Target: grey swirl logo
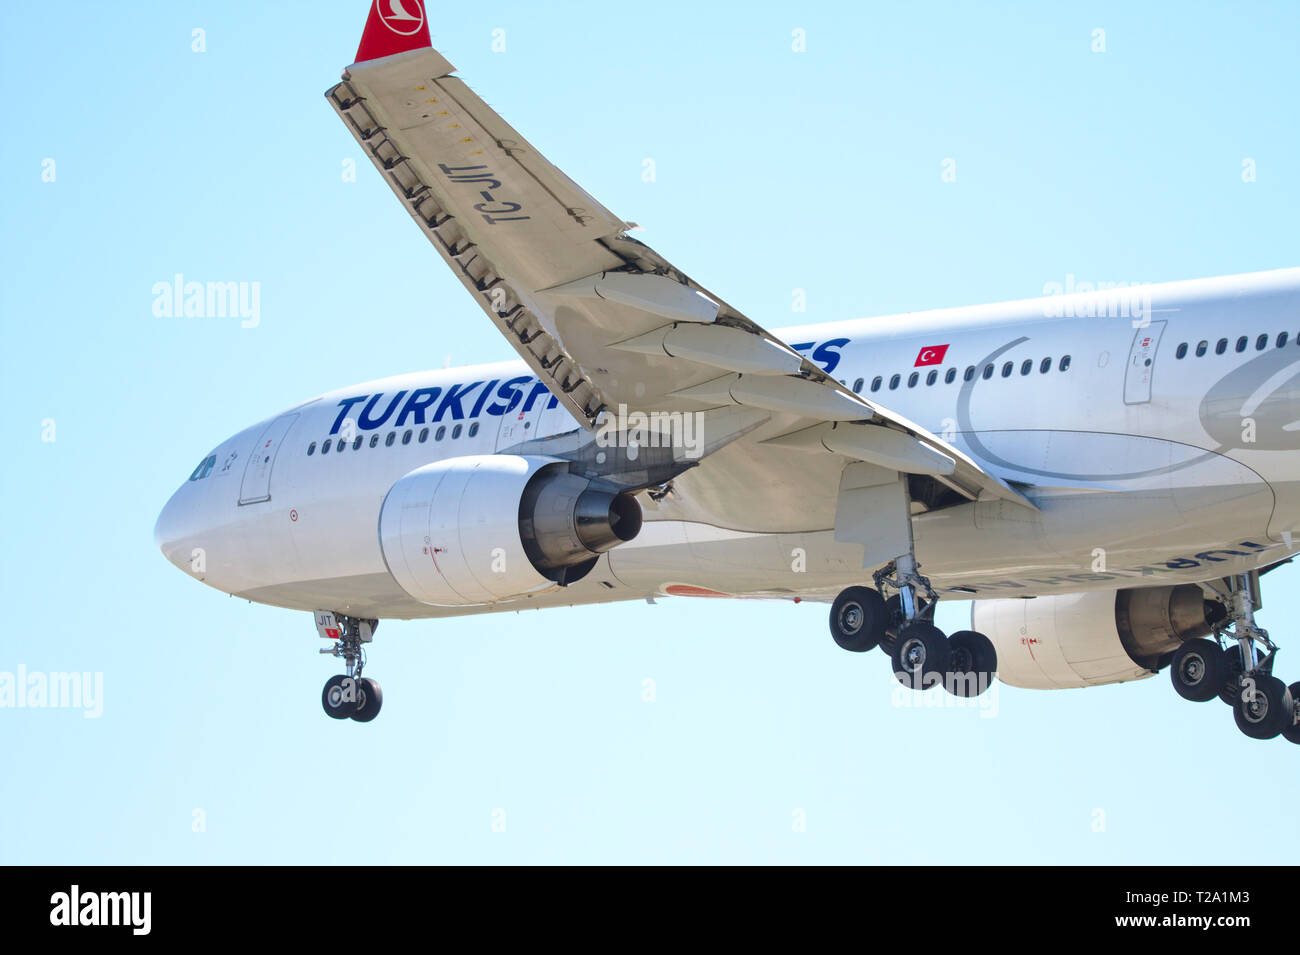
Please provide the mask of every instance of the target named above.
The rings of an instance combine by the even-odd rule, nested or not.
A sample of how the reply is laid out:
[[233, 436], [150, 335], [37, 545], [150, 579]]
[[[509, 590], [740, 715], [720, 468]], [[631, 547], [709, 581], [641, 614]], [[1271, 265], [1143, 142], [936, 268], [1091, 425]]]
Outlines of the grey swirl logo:
[[1281, 348], [1269, 350], [1226, 375], [1213, 385], [1201, 401], [1198, 414], [1205, 431], [1221, 446], [1219, 450], [1247, 449], [1269, 451], [1300, 450], [1300, 349]]

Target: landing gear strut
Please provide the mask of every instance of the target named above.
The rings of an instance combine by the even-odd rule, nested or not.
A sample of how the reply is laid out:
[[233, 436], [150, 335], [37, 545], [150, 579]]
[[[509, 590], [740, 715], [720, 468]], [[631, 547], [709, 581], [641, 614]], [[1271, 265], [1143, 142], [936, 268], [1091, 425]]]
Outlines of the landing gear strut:
[[[838, 646], [858, 653], [879, 645], [890, 655], [896, 679], [910, 689], [925, 690], [940, 684], [957, 697], [974, 697], [986, 691], [995, 675], [997, 664], [996, 649], [984, 634], [964, 630], [948, 638], [932, 622], [938, 596], [927, 578], [921, 575], [913, 555], [907, 554], [886, 565], [873, 575], [874, 589], [858, 586], [846, 588], [833, 602], [830, 618], [831, 633]], [[887, 600], [882, 596], [887, 587], [897, 592]]]
[[1277, 649], [1265, 630], [1257, 625], [1254, 615], [1260, 604], [1258, 571], [1254, 571], [1201, 585], [1226, 606], [1227, 615], [1213, 631], [1224, 643], [1223, 647], [1208, 639], [1187, 640], [1174, 654], [1170, 668], [1174, 689], [1184, 698], [1195, 701], [1207, 701], [1217, 696], [1232, 706], [1236, 724], [1243, 734], [1253, 739], [1270, 739], [1280, 735], [1291, 742], [1300, 743], [1300, 683], [1288, 686], [1272, 674]]
[[361, 619], [329, 612], [316, 612], [317, 631], [324, 637], [335, 641], [333, 646], [318, 651], [345, 660], [346, 673], [331, 677], [326, 683], [322, 692], [322, 707], [327, 715], [335, 719], [351, 719], [358, 722], [369, 722], [377, 716], [382, 705], [382, 691], [377, 681], [362, 676], [365, 660], [364, 644], [371, 642], [379, 621], [372, 619]]

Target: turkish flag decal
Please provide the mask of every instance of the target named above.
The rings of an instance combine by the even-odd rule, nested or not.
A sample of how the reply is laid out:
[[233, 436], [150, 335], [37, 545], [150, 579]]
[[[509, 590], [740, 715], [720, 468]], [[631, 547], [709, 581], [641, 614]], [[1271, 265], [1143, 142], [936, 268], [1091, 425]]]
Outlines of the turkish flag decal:
[[943, 362], [949, 346], [945, 344], [938, 346], [928, 346], [921, 349], [915, 362], [914, 367], [930, 365], [937, 365]]

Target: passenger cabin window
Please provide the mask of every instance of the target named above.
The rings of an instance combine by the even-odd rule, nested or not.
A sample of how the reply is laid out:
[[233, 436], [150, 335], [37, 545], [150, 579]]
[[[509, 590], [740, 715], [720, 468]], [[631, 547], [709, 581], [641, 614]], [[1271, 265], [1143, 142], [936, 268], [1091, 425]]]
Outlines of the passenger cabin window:
[[316, 450], [317, 444], [314, 440], [309, 445], [307, 451], [307, 455], [310, 456], [314, 454]]
[[1196, 357], [1201, 357], [1206, 354], [1208, 347], [1208, 341], [1203, 340], [1197, 344], [1195, 353]]
[[873, 380], [870, 387], [870, 392], [875, 392], [879, 391], [883, 381], [882, 376], [876, 376]]
[[390, 447], [394, 444], [396, 437], [396, 432], [390, 431], [386, 437], [385, 442], [385, 447]]
[[1071, 362], [1071, 356], [1065, 355], [1060, 360], [1059, 365], [1059, 369], [1062, 373], [1069, 369]]
[[441, 442], [445, 436], [446, 430], [446, 426], [439, 426], [435, 434], [435, 441]]
[[1014, 362], [1008, 361], [1004, 363], [1001, 373], [1002, 377], [1006, 378], [1010, 376], [1014, 367]]
[[453, 427], [451, 435], [452, 439], [459, 439], [462, 429], [462, 425], [458, 424]]
[[1267, 347], [1269, 339], [1269, 334], [1260, 334], [1256, 340], [1256, 351], [1262, 351]]
[[474, 422], [470, 425], [467, 433], [468, 437], [472, 438], [476, 436], [479, 430], [479, 422]]
[[1239, 353], [1244, 352], [1248, 343], [1248, 336], [1240, 336], [1236, 343], [1235, 350]]
[[889, 389], [893, 390], [897, 389], [901, 381], [901, 377], [898, 373], [891, 377], [889, 384]]
[[[1228, 338], [1221, 338], [1217, 343], [1215, 347], [1215, 353], [1220, 356], [1226, 352], [1228, 345]], [[1204, 354], [1203, 350], [1198, 349], [1198, 356]]]
[[330, 451], [332, 443], [332, 439], [326, 439], [322, 445], [321, 451], [322, 455], [326, 454]]
[[983, 379], [988, 380], [992, 378], [995, 369], [993, 364], [987, 364], [984, 368], [982, 375]]
[[919, 378], [919, 372], [913, 372], [909, 375], [908, 382], [908, 387], [911, 388], [915, 387]]
[[359, 450], [362, 445], [364, 440], [364, 436], [357, 436], [353, 443], [353, 450]]
[[1020, 372], [1022, 376], [1026, 376], [1030, 374], [1033, 368], [1034, 363], [1032, 359], [1026, 359], [1022, 364]]
[[926, 381], [927, 386], [933, 386], [937, 380], [938, 374], [938, 370], [933, 370], [928, 373]]
[[[1040, 374], [1046, 374], [1051, 370], [1052, 364], [1052, 360], [1049, 356], [1042, 359], [1040, 366]], [[1186, 349], [1186, 345], [1184, 343], [1183, 350], [1185, 354]]]
[[419, 443], [425, 443], [428, 438], [430, 429], [426, 427], [420, 431], [418, 439]]
[[1276, 341], [1276, 348], [1282, 348], [1287, 344], [1288, 338], [1288, 333], [1284, 331], [1278, 334]]
[[376, 433], [371, 436], [369, 443], [369, 447], [372, 449], [377, 447], [379, 439], [379, 435], [380, 434]]
[[1176, 358], [1180, 360], [1185, 358], [1188, 351], [1188, 344], [1184, 342], [1179, 345], [1176, 351]]
[[957, 370], [955, 367], [950, 367], [947, 371], [944, 379], [946, 384], [951, 384], [955, 381]]
[[855, 381], [852, 390], [855, 394], [860, 394], [864, 384], [864, 378], [859, 377]]
[[976, 367], [972, 365], [966, 368], [962, 379], [966, 382], [972, 381], [976, 372]]

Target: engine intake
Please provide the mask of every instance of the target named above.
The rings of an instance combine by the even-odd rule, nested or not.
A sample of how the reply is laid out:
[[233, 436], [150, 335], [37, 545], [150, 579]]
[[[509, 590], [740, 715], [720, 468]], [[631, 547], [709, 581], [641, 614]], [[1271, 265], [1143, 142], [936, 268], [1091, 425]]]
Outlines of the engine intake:
[[602, 553], [637, 536], [643, 522], [640, 506], [631, 492], [569, 472], [567, 462], [543, 456], [485, 455], [451, 458], [410, 471], [391, 488], [380, 511], [379, 530], [383, 557], [395, 581], [416, 600], [436, 606], [463, 606], [488, 604], [574, 583], [591, 571]]
[[1150, 676], [1167, 664], [1172, 653], [1185, 640], [1207, 635], [1226, 614], [1220, 603], [1206, 600], [1197, 585], [1179, 585], [1016, 599], [977, 601], [972, 604], [972, 628], [986, 634], [998, 650], [999, 678], [1011, 685], [1032, 688], [1069, 688], [1128, 681]]

